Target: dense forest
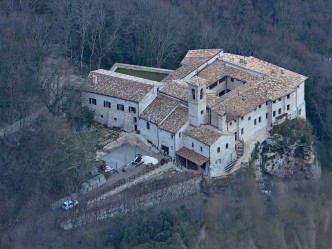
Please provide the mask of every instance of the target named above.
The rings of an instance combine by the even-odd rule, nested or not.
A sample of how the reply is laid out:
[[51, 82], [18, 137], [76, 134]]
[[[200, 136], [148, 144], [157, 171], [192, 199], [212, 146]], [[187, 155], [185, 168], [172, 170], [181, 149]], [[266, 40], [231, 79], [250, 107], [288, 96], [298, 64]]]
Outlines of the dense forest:
[[[306, 83], [306, 100], [307, 116], [313, 126], [321, 161], [326, 169], [332, 170], [332, 1], [328, 0], [307, 1], [299, 0], [288, 1], [284, 0], [222, 0], [98, 0], [1, 0], [0, 8], [0, 129], [41, 108], [47, 108], [54, 116], [35, 121], [38, 128], [25, 130], [14, 137], [8, 135], [0, 140], [0, 232], [17, 224], [22, 216], [23, 208], [32, 194], [48, 200], [49, 196], [67, 192], [75, 187], [83, 176], [73, 167], [68, 171], [62, 170], [75, 161], [80, 161], [81, 166], [90, 160], [88, 153], [95, 147], [95, 139], [76, 132], [85, 124], [89, 124], [89, 114], [79, 106], [79, 91], [74, 87], [61, 87], [61, 79], [73, 74], [85, 77], [89, 71], [99, 68], [110, 68], [114, 62], [119, 62], [173, 69], [177, 68], [181, 60], [189, 49], [206, 48], [221, 48], [227, 52], [256, 57], [295, 71], [309, 77]], [[73, 144], [71, 153], [76, 156], [65, 159], [59, 158], [65, 143]], [[123, 231], [118, 236], [128, 239], [124, 248], [131, 248], [135, 240]], [[174, 223], [178, 214], [166, 213], [160, 218]], [[315, 188], [316, 193], [326, 195], [326, 185]], [[266, 226], [273, 231], [273, 224], [280, 225], [283, 221], [274, 220], [271, 224], [267, 221]], [[188, 220], [181, 225], [194, 226], [198, 221]], [[64, 103], [60, 100], [64, 97], [73, 101]], [[132, 227], [131, 232], [137, 232], [140, 227]], [[300, 204], [294, 203], [291, 212]], [[140, 222], [157, 222], [152, 219]], [[328, 203], [320, 203], [325, 207]], [[254, 227], [257, 223], [249, 223]], [[227, 231], [234, 235], [235, 231]], [[296, 217], [302, 222], [301, 217]]]

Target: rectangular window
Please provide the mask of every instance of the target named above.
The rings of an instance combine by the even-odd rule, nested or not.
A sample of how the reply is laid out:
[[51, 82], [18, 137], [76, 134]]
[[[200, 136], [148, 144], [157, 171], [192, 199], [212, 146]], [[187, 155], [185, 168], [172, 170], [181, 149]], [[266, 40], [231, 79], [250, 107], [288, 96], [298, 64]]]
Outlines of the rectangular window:
[[89, 104], [96, 105], [96, 99], [94, 98], [89, 98]]
[[232, 122], [229, 123], [231, 127], [232, 123]]
[[203, 150], [203, 148], [201, 146], [200, 149], [201, 153]]
[[125, 111], [124, 110], [124, 105], [120, 104], [117, 104], [117, 110]]
[[243, 118], [245, 117], [241, 117], [241, 120], [245, 119]]
[[276, 115], [276, 111], [273, 111], [273, 117], [277, 116]]
[[268, 105], [268, 102], [266, 102], [266, 105]]
[[137, 122], [137, 118], [135, 116], [133, 119], [134, 124], [135, 123]]
[[150, 129], [150, 125], [148, 121], [146, 124], [146, 128], [149, 129]]
[[266, 119], [268, 119], [268, 113], [266, 113]]
[[261, 121], [261, 117], [259, 117], [259, 124]]
[[257, 122], [255, 118], [254, 120], [254, 124], [255, 126]]
[[231, 78], [231, 82], [234, 82], [234, 78]]
[[174, 135], [172, 133], [171, 136], [172, 140], [174, 137]]
[[287, 105], [287, 109], [289, 112], [290, 108], [290, 104]]
[[276, 103], [276, 100], [274, 100], [273, 103]]
[[248, 121], [252, 120], [251, 119], [251, 117], [248, 117]]
[[205, 114], [204, 113], [204, 110], [201, 110], [201, 115]]
[[241, 134], [245, 133], [244, 132], [244, 128], [241, 128]]
[[281, 108], [278, 109], [278, 114], [281, 114]]
[[261, 108], [261, 105], [259, 105], [259, 108]]
[[107, 101], [104, 101], [104, 107], [109, 108], [111, 108], [111, 103]]
[[181, 132], [179, 132], [179, 137], [181, 137]]
[[129, 112], [136, 113], [136, 108], [134, 107], [128, 107]]
[[194, 143], [192, 143], [192, 148], [194, 148]]
[[288, 94], [287, 97], [287, 99], [290, 99], [290, 94]]

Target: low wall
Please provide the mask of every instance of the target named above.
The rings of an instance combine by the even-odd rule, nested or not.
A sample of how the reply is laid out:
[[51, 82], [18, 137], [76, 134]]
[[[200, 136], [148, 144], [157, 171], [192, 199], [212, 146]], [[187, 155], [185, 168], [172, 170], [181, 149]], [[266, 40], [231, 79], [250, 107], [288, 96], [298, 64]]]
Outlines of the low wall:
[[165, 74], [169, 74], [174, 71], [173, 70], [157, 68], [152, 67], [148, 67], [136, 65], [127, 64], [119, 63], [115, 63], [110, 70], [111, 71], [115, 72], [117, 68], [129, 69], [136, 70], [144, 71], [149, 72], [161, 73]]

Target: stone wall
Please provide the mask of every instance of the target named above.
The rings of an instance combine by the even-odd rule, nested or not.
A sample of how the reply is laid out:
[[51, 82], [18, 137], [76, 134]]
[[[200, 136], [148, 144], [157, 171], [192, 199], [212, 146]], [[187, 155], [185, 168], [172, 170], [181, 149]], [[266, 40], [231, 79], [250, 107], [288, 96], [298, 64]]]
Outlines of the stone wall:
[[81, 211], [77, 216], [67, 220], [61, 223], [60, 225], [63, 229], [67, 230], [90, 223], [90, 222], [101, 221], [105, 219], [114, 217], [118, 215], [136, 211], [141, 210], [147, 209], [154, 206], [188, 196], [200, 192], [200, 188], [201, 176], [195, 176], [194, 178], [175, 184], [169, 187], [164, 188], [154, 191], [150, 193], [136, 198], [126, 202], [120, 203], [116, 205], [107, 205], [94, 211], [88, 212]]

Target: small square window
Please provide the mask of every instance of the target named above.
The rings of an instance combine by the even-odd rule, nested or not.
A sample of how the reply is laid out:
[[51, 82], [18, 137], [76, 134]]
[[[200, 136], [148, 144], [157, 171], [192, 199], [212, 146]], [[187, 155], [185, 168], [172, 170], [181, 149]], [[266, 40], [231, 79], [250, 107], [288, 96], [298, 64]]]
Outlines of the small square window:
[[205, 114], [204, 113], [204, 110], [201, 110], [201, 115]]
[[111, 108], [111, 103], [107, 101], [104, 101], [104, 107], [109, 108]]
[[114, 121], [117, 121], [117, 118], [114, 118]]
[[103, 118], [103, 115], [100, 115], [101, 118]]
[[245, 119], [243, 118], [245, 117], [241, 117], [241, 120]]
[[248, 121], [252, 120], [251, 119], [251, 117], [248, 117]]
[[124, 110], [124, 105], [120, 104], [117, 104], [117, 110], [125, 111]]
[[280, 101], [283, 99], [279, 98], [279, 102]]
[[273, 103], [276, 103], [276, 100], [274, 100]]
[[96, 105], [96, 99], [94, 98], [89, 98], [89, 104]]

